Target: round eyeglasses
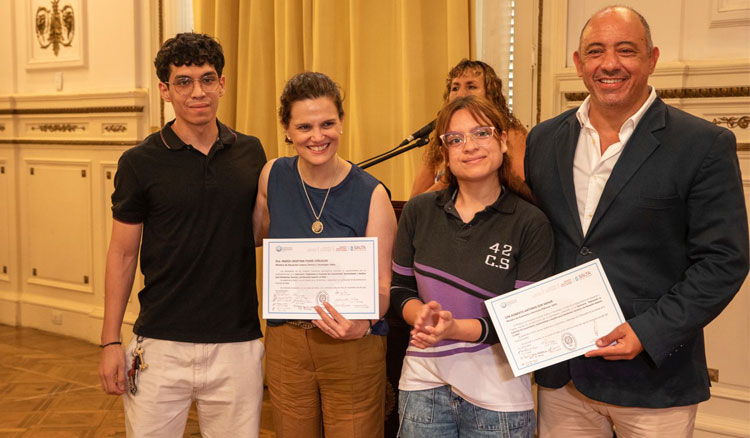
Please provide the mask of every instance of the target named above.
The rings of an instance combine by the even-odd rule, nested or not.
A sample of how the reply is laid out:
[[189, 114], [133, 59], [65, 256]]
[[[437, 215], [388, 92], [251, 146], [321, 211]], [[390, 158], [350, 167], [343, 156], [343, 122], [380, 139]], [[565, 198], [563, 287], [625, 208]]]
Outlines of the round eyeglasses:
[[220, 82], [218, 76], [214, 75], [209, 75], [196, 79], [184, 76], [177, 77], [173, 82], [164, 82], [168, 85], [171, 85], [178, 94], [185, 96], [189, 95], [193, 92], [195, 82], [199, 83], [203, 91], [207, 93], [214, 92], [218, 90]]
[[440, 138], [445, 147], [450, 148], [457, 148], [465, 146], [467, 136], [470, 137], [473, 143], [478, 146], [486, 146], [494, 136], [496, 129], [494, 126], [480, 126], [475, 128], [474, 128], [467, 133], [459, 132], [450, 132], [440, 135]]

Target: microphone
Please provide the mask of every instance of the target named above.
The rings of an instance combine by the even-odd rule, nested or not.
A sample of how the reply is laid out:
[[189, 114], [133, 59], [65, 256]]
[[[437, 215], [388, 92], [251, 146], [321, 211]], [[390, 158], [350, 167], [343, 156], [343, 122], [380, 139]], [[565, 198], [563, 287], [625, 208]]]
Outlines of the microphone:
[[426, 136], [434, 130], [436, 120], [433, 120], [426, 125], [407, 137], [405, 140], [400, 143], [397, 147], [403, 146], [411, 142], [416, 139], [421, 138]]

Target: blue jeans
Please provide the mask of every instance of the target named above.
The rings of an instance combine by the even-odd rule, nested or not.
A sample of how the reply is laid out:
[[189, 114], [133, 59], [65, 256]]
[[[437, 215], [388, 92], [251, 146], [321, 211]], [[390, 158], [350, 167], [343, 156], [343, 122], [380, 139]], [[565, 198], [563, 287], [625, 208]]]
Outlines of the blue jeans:
[[483, 438], [488, 437], [533, 438], [536, 425], [536, 418], [533, 410], [514, 412], [501, 412], [484, 409], [474, 405], [453, 392], [448, 385], [427, 390], [417, 391], [399, 391], [399, 414], [400, 420], [399, 437], [408, 438], [425, 438], [472, 437]]

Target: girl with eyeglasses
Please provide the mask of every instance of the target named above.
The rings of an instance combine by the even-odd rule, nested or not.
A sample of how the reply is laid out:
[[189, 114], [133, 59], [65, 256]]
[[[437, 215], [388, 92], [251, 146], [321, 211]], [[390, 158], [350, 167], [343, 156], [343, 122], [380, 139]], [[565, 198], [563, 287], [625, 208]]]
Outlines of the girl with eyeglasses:
[[494, 105], [481, 97], [470, 96], [456, 98], [441, 110], [436, 121], [436, 131], [446, 169], [447, 189], [420, 195], [407, 202], [400, 219], [394, 250], [391, 307], [413, 328], [399, 384], [400, 437], [476, 437], [495, 436], [534, 437], [535, 420], [529, 375], [514, 377], [484, 304], [485, 300], [549, 276], [553, 269], [553, 238], [551, 226], [541, 211], [535, 207], [528, 188], [510, 169], [503, 118]]

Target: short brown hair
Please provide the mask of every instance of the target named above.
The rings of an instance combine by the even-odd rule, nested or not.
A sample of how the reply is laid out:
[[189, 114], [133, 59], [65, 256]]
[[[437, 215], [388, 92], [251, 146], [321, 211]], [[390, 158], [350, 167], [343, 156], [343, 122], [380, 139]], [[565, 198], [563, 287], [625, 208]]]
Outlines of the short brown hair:
[[[291, 109], [293, 104], [298, 101], [323, 97], [330, 97], [337, 108], [339, 119], [343, 120], [344, 115], [343, 102], [340, 87], [329, 77], [323, 73], [315, 72], [303, 72], [292, 77], [286, 84], [280, 98], [280, 106], [278, 111], [281, 123], [284, 128], [288, 128], [291, 115]], [[291, 142], [287, 139], [287, 143]]]
[[[502, 81], [491, 66], [479, 60], [471, 60], [464, 58], [449, 71], [446, 80], [446, 87], [443, 96], [445, 102], [448, 102], [448, 98], [450, 94], [452, 83], [454, 79], [472, 71], [479, 73], [483, 73], [486, 98], [495, 105], [502, 117], [505, 130], [510, 129], [521, 131], [525, 134], [526, 130], [522, 123], [512, 114], [508, 108], [502, 89]], [[442, 162], [443, 156], [438, 144], [437, 148], [430, 147], [426, 154], [426, 161], [433, 168], [437, 168]]]
[[505, 120], [505, 125], [510, 129], [523, 129], [523, 125], [513, 116], [508, 107], [503, 92], [503, 86], [502, 81], [497, 75], [492, 66], [478, 60], [471, 60], [464, 58], [455, 66], [450, 70], [446, 79], [446, 88], [443, 95], [444, 101], [448, 101], [452, 83], [454, 79], [472, 71], [483, 73], [486, 98], [490, 101], [495, 104], [497, 108]]

